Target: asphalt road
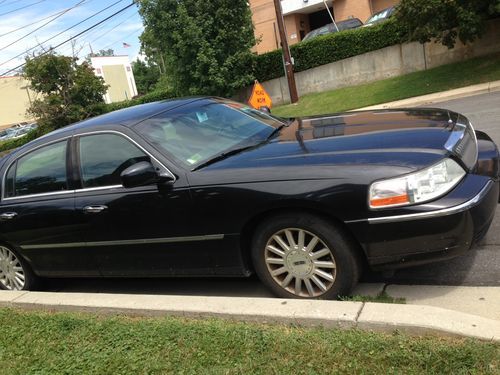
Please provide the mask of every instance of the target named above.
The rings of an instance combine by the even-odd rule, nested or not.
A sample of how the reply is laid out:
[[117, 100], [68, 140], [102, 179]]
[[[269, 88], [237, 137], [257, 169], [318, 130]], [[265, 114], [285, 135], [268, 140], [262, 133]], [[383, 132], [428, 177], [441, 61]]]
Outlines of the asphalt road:
[[[361, 281], [412, 284], [460, 285], [477, 286], [500, 286], [500, 205], [498, 205], [495, 219], [486, 237], [466, 255], [446, 262], [397, 271], [392, 277], [385, 277], [379, 274], [366, 273]], [[50, 280], [47, 286], [49, 290], [89, 292], [130, 293], [196, 295], [219, 296], [270, 296], [268, 292], [256, 278], [246, 279], [141, 279], [112, 279], [102, 280], [96, 279]], [[487, 132], [498, 145], [500, 145], [500, 93], [491, 93], [437, 104], [435, 107], [445, 108], [462, 113], [468, 117], [477, 129]]]

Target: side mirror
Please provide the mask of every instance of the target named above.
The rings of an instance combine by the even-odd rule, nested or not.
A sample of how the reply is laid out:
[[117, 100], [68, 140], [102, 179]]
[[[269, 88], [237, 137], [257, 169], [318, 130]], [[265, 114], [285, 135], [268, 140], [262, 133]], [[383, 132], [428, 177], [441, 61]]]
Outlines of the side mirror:
[[120, 176], [122, 184], [125, 188], [130, 188], [149, 185], [157, 183], [164, 183], [169, 182], [173, 180], [171, 176], [165, 174], [159, 174], [151, 163], [146, 161], [144, 161], [135, 164], [127, 168], [122, 172]]

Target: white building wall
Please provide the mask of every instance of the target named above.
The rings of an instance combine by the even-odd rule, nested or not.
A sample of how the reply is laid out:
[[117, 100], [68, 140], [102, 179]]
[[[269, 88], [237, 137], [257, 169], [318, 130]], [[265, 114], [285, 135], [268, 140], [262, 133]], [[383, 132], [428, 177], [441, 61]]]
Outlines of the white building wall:
[[[128, 55], [121, 55], [119, 56], [105, 56], [91, 57], [91, 63], [93, 68], [96, 75], [103, 78], [106, 84], [111, 86], [114, 82], [108, 82], [104, 73], [104, 66], [123, 65], [125, 72], [129, 89], [133, 96], [139, 95], [138, 93], [132, 68]], [[109, 93], [105, 93], [104, 98], [106, 103], [112, 103]]]

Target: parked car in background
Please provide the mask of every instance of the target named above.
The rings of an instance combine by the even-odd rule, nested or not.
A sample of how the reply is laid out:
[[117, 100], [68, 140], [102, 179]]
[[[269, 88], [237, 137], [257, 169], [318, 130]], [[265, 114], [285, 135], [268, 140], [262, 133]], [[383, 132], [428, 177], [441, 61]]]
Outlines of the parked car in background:
[[15, 129], [11, 128], [7, 128], [7, 129], [0, 130], [0, 141], [4, 141], [10, 139], [13, 133], [15, 133]]
[[303, 41], [306, 41], [318, 36], [337, 32], [337, 28], [339, 32], [345, 30], [359, 28], [364, 24], [357, 18], [353, 18], [335, 23], [338, 24], [336, 29], [335, 24], [331, 23], [326, 25], [322, 27], [311, 31], [304, 37]]
[[368, 27], [386, 21], [395, 13], [396, 7], [392, 6], [372, 15], [365, 23], [362, 27]]
[[39, 126], [35, 123], [30, 123], [25, 122], [17, 124], [10, 127], [11, 128], [4, 129], [0, 131], [0, 141], [5, 141], [7, 140], [20, 138], [26, 136], [30, 131], [34, 130]]
[[281, 297], [328, 299], [349, 294], [359, 278], [364, 265], [379, 270], [407, 267], [451, 258], [464, 253], [487, 232], [496, 210], [499, 197], [499, 150], [486, 133], [475, 131], [466, 117], [454, 112], [437, 109], [409, 109], [366, 111], [288, 119], [281, 119], [229, 100], [211, 97], [178, 99], [135, 106], [65, 127], [35, 140], [0, 159], [1, 192], [0, 203], [0, 289], [23, 290], [35, 288], [38, 277], [133, 277], [212, 276], [246, 277], [255, 272], [269, 289]]

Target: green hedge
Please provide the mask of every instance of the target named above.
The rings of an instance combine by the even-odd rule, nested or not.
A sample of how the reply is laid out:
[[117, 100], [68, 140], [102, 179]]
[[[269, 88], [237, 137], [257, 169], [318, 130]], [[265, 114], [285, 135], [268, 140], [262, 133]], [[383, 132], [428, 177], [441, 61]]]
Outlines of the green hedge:
[[[376, 50], [408, 41], [405, 31], [395, 20], [392, 20], [381, 24], [370, 27], [354, 29], [332, 34], [317, 37], [308, 41], [299, 43], [290, 47], [291, 53], [295, 61], [294, 70], [298, 72]], [[282, 58], [282, 49], [255, 56], [255, 76], [261, 82], [276, 78], [282, 77], [284, 73]]]

